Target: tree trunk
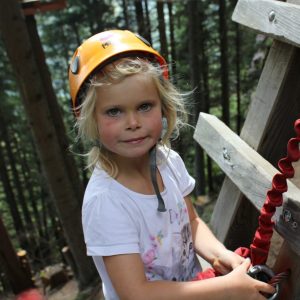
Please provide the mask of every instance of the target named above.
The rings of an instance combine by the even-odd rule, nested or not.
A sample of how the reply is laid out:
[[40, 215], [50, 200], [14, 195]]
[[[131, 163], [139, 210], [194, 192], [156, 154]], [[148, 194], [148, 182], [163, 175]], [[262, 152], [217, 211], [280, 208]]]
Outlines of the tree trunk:
[[54, 125], [61, 150], [63, 154], [64, 163], [75, 192], [77, 196], [75, 199], [82, 205], [83, 193], [83, 186], [79, 176], [75, 161], [71, 154], [69, 150], [69, 145], [63, 122], [55, 93], [54, 92], [52, 85], [51, 77], [47, 66], [45, 61], [45, 57], [39, 37], [36, 26], [35, 20], [33, 16], [28, 16], [30, 17], [26, 17], [26, 23], [29, 34], [33, 48], [35, 58], [37, 61], [40, 73], [42, 77], [43, 85], [45, 89], [46, 94], [46, 98], [51, 115]]
[[60, 120], [52, 119], [53, 111], [49, 106], [47, 99], [48, 93], [50, 86], [45, 87], [45, 78], [49, 75], [40, 73], [43, 69], [37, 64], [41, 62], [37, 57], [32, 45], [32, 41], [28, 33], [25, 21], [21, 11], [19, 1], [15, 0], [4, 0], [0, 2], [0, 27], [5, 47], [14, 70], [21, 90], [22, 98], [41, 161], [43, 170], [46, 176], [50, 191], [56, 204], [69, 246], [76, 261], [77, 267], [75, 271], [81, 287], [89, 285], [96, 277], [96, 272], [91, 259], [86, 256], [86, 249], [84, 243], [81, 225], [81, 208], [79, 203], [77, 190], [74, 186], [73, 182], [74, 178], [70, 177], [65, 157], [67, 155], [62, 150], [55, 123], [60, 123]]
[[145, 18], [146, 22], [145, 27], [145, 37], [150, 43], [151, 44], [152, 44], [151, 29], [151, 24], [149, 14], [148, 4], [148, 0], [144, 0], [145, 6]]
[[0, 249], [0, 257], [1, 263], [4, 267], [5, 272], [14, 293], [17, 294], [27, 289], [34, 287], [31, 277], [32, 275], [23, 268], [16, 254], [0, 216], [0, 234], [1, 238]]
[[173, 6], [172, 0], [167, 2], [168, 8], [169, 21], [170, 33], [170, 39], [171, 57], [171, 63], [172, 73], [171, 73], [173, 77], [172, 78], [175, 85], [176, 83], [176, 61], [177, 61], [176, 52], [175, 40], [174, 33], [174, 25], [173, 14], [172, 10]]
[[239, 24], [236, 23], [235, 26], [235, 39], [236, 59], [236, 85], [237, 109], [236, 126], [236, 130], [237, 134], [239, 134], [241, 130], [241, 100], [240, 81], [240, 33]]
[[134, 2], [135, 8], [136, 18], [138, 30], [138, 33], [143, 37], [147, 36], [146, 35], [146, 33], [144, 19], [143, 9], [142, 2], [141, 0], [135, 0]]
[[125, 28], [128, 29], [129, 29], [129, 23], [128, 12], [127, 7], [128, 3], [127, 5], [127, 0], [122, 0], [122, 5], [123, 13], [125, 24]]
[[[14, 187], [17, 195], [18, 203], [21, 207], [25, 222], [25, 227], [24, 228], [30, 236], [31, 242], [31, 246], [35, 246], [34, 234], [35, 230], [30, 212], [29, 211], [28, 205], [24, 195], [25, 187], [21, 184], [20, 174], [17, 170], [17, 164], [12, 151], [12, 145], [8, 135], [8, 130], [5, 123], [5, 116], [0, 107], [0, 126], [1, 134], [0, 134], [2, 142], [4, 142], [6, 152], [8, 157], [7, 161], [9, 164], [12, 176], [11, 182], [14, 182]], [[1, 159], [4, 159], [3, 155]], [[30, 249], [25, 249], [28, 250]]]
[[157, 9], [158, 21], [158, 25], [160, 41], [161, 48], [160, 52], [163, 57], [168, 61], [168, 46], [166, 34], [166, 27], [164, 17], [164, 2], [157, 0]]
[[0, 164], [0, 179], [2, 182], [5, 195], [5, 200], [9, 208], [12, 219], [16, 233], [19, 243], [22, 248], [27, 248], [28, 243], [26, 238], [26, 234], [24, 230], [24, 226], [20, 213], [19, 213], [17, 204], [16, 200], [10, 180], [6, 166], [4, 160], [4, 155], [1, 145], [0, 147], [0, 157], [1, 155]]
[[13, 143], [13, 144], [16, 149], [17, 157], [18, 162], [19, 160], [20, 167], [24, 178], [24, 182], [27, 188], [29, 201], [30, 204], [32, 209], [33, 216], [35, 220], [35, 225], [38, 232], [40, 238], [44, 238], [43, 225], [42, 227], [41, 217], [39, 213], [37, 199], [40, 199], [36, 195], [34, 191], [34, 187], [35, 182], [33, 181], [31, 177], [30, 170], [28, 159], [22, 150], [19, 146], [16, 140], [14, 138]]
[[[209, 77], [209, 59], [207, 53], [206, 47], [208, 38], [208, 32], [205, 27], [205, 8], [203, 2], [199, 2], [199, 41], [200, 50], [201, 58], [200, 68], [202, 77], [203, 87], [203, 111], [209, 114], [210, 108], [210, 98]], [[209, 191], [212, 192], [214, 189], [213, 183], [212, 166], [212, 160], [207, 154], [206, 157], [207, 181]]]
[[220, 50], [221, 54], [220, 58], [221, 70], [221, 88], [222, 94], [221, 92], [222, 106], [222, 120], [226, 125], [230, 126], [230, 117], [229, 94], [229, 82], [228, 59], [228, 51], [227, 30], [227, 26], [226, 15], [227, 17], [226, 0], [219, 0], [219, 26], [220, 46]]
[[[200, 111], [203, 111], [203, 102], [201, 81], [200, 72], [200, 63], [198, 58], [199, 50], [198, 28], [198, 24], [197, 20], [199, 19], [197, 1], [189, 1], [188, 4], [189, 33], [189, 55], [190, 59], [189, 63], [191, 72], [191, 79], [192, 89], [197, 88], [194, 93], [194, 99], [195, 107], [194, 112], [195, 114], [192, 123], [193, 127], [196, 124]], [[203, 195], [205, 194], [205, 190], [206, 182], [205, 177], [204, 154], [202, 149], [197, 142], [194, 142], [195, 148], [195, 169], [196, 185], [195, 190], [196, 196]]]

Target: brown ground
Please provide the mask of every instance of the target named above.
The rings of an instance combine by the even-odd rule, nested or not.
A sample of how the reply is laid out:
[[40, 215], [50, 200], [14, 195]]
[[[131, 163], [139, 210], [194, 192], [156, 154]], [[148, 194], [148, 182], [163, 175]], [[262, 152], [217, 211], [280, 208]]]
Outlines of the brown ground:
[[101, 288], [99, 285], [90, 290], [86, 291], [84, 291], [80, 293], [78, 289], [77, 283], [75, 280], [71, 280], [59, 289], [54, 291], [51, 291], [47, 292], [46, 300], [76, 300], [104, 300], [101, 290]]

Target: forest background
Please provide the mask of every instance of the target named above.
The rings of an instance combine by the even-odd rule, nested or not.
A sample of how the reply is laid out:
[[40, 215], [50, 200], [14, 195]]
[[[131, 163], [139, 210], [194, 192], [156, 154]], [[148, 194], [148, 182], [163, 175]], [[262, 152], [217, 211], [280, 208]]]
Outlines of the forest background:
[[[26, 249], [32, 273], [39, 273], [47, 266], [60, 262], [69, 263], [81, 288], [87, 287], [95, 276], [95, 270], [90, 259], [86, 257], [81, 227], [80, 212], [84, 189], [90, 174], [85, 167], [85, 159], [79, 153], [83, 154], [86, 146], [76, 139], [75, 121], [71, 110], [67, 76], [70, 59], [76, 48], [88, 37], [103, 30], [115, 28], [132, 30], [146, 38], [168, 61], [172, 81], [184, 92], [194, 91], [189, 97], [189, 123], [195, 127], [200, 110], [220, 117], [234, 132], [239, 133], [260, 74], [269, 45], [269, 40], [232, 22], [231, 16], [237, 0], [167, 0], [163, 1], [149, 0], [86, 0], [51, 1], [66, 4], [62, 9], [25, 15], [25, 8], [29, 8], [33, 1], [2, 0], [0, 7], [0, 49], [1, 53], [0, 70], [0, 207], [1, 232], [6, 233], [15, 250]], [[204, 195], [213, 204], [220, 188], [224, 175], [193, 140], [193, 128], [181, 132], [180, 138], [173, 142], [173, 147], [181, 154], [191, 174], [196, 178], [197, 184], [194, 193], [195, 202], [200, 202]], [[12, 289], [7, 273], [7, 261], [0, 256], [0, 292]], [[62, 250], [66, 246], [70, 249], [72, 264], [62, 254]], [[205, 206], [200, 213], [206, 215]], [[9, 14], [15, 16], [13, 22]]]

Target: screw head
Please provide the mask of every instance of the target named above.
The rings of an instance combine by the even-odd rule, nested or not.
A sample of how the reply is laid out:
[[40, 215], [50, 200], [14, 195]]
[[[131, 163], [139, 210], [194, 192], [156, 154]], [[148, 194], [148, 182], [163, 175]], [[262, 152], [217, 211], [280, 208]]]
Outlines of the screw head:
[[273, 22], [275, 20], [276, 14], [273, 10], [269, 13], [268, 17], [270, 22]]
[[286, 210], [284, 210], [283, 214], [283, 218], [285, 222], [290, 222], [291, 218], [292, 220], [292, 215], [290, 211]]

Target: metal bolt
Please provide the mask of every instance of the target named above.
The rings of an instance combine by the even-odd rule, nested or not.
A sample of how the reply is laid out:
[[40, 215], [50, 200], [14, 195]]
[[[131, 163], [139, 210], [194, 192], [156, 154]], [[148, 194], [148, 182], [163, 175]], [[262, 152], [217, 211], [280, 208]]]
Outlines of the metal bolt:
[[272, 22], [275, 20], [276, 14], [273, 10], [269, 13], [268, 18], [269, 16], [269, 21]]
[[223, 158], [228, 161], [230, 161], [231, 158], [229, 154], [227, 149], [225, 148], [223, 148]]
[[292, 224], [292, 228], [295, 229], [297, 229], [298, 225], [298, 223], [294, 221]]
[[292, 220], [292, 215], [290, 211], [286, 210], [284, 210], [283, 215], [284, 221], [286, 222], [290, 222], [291, 218]]

